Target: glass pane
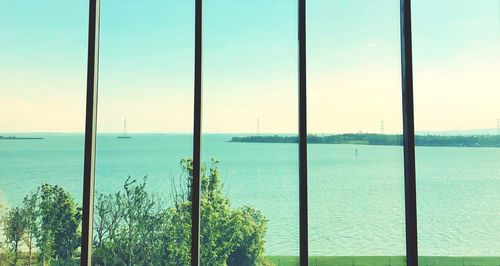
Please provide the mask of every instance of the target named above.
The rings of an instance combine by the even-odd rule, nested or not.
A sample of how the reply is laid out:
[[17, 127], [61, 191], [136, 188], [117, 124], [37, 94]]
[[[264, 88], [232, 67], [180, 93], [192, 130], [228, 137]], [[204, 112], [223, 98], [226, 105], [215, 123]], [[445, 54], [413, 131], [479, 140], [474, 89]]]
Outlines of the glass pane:
[[167, 262], [177, 265], [189, 265], [191, 241], [191, 210], [189, 188], [188, 166], [183, 162], [192, 156], [194, 40], [194, 1], [153, 1], [139, 2], [111, 0], [101, 3], [101, 35], [98, 120], [94, 217], [94, 236], [93, 263], [97, 265], [159, 265]]
[[66, 265], [79, 265], [80, 249], [83, 161], [87, 44], [88, 4], [83, 1], [51, 1], [2, 1], [0, 12], [0, 116], [0, 265], [25, 265], [39, 263]]
[[399, 1], [343, 1], [317, 0], [308, 2], [307, 10], [308, 24], [308, 76], [309, 186], [309, 260], [312, 265], [403, 265], [405, 260], [404, 186], [403, 149], [401, 145], [402, 123], [399, 18]]
[[272, 143], [275, 135], [297, 137], [297, 116], [297, 3], [293, 1], [249, 1], [209, 0], [204, 2], [204, 64], [203, 95], [203, 159], [205, 166], [204, 188], [202, 196], [201, 247], [201, 261], [203, 265], [253, 265], [271, 261], [277, 265], [285, 256], [298, 256], [298, 145], [294, 143]]
[[417, 188], [419, 255], [423, 256], [420, 260], [429, 265], [500, 265], [500, 160], [500, 119], [499, 101], [500, 67], [500, 2], [495, 0], [473, 1], [426, 1], [414, 1], [413, 10], [415, 114], [416, 142]]

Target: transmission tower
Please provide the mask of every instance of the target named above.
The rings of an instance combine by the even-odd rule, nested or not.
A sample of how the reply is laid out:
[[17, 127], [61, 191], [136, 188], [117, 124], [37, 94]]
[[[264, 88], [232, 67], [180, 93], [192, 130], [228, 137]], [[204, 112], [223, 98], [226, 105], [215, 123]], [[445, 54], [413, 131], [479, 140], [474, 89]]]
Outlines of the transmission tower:
[[496, 119], [497, 123], [497, 131], [496, 133], [497, 145], [500, 145], [500, 118], [498, 118]]
[[257, 122], [257, 127], [256, 134], [259, 135], [260, 135], [260, 120], [258, 117]]
[[382, 134], [383, 136], [384, 132], [384, 122], [385, 121], [381, 120], [380, 129], [380, 134]]

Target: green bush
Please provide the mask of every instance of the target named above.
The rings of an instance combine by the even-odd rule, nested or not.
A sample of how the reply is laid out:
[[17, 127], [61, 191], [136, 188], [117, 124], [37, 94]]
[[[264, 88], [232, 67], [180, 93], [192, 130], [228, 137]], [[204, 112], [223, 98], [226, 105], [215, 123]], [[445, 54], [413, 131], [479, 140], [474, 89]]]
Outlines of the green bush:
[[[147, 176], [139, 183], [129, 177], [125, 183], [123, 190], [115, 194], [103, 195], [98, 195], [95, 207], [95, 230], [93, 260], [96, 265], [160, 265], [166, 263], [173, 265], [190, 265], [192, 188], [193, 174], [193, 160], [187, 159], [180, 162], [182, 173], [178, 183], [172, 182], [174, 190], [172, 194], [172, 206], [165, 208], [159, 199], [146, 191]], [[263, 237], [266, 230], [267, 219], [258, 211], [250, 207], [231, 209], [229, 199], [223, 195], [217, 160], [212, 160], [210, 167], [202, 166], [201, 181], [201, 264], [206, 265], [264, 265], [264, 242]]]
[[7, 212], [7, 213], [3, 219], [4, 231], [5, 238], [10, 250], [14, 256], [12, 262], [13, 265], [17, 265], [20, 245], [25, 231], [26, 223], [25, 223], [22, 215], [22, 211], [19, 207], [15, 207]]
[[[167, 205], [162, 199], [146, 190], [147, 176], [139, 181], [128, 176], [121, 191], [111, 194], [96, 194], [94, 214], [93, 265], [184, 265], [190, 265], [193, 164], [192, 159], [185, 159], [180, 162], [182, 173], [177, 182], [172, 181], [171, 205]], [[0, 250], [0, 265], [30, 264], [37, 261], [42, 265], [77, 265], [79, 256], [81, 211], [69, 193], [57, 185], [44, 184], [25, 197], [21, 206], [10, 209], [2, 215], [2, 227], [7, 246]], [[267, 227], [267, 220], [260, 211], [247, 206], [240, 208], [231, 208], [230, 201], [223, 193], [217, 161], [213, 160], [209, 167], [203, 165], [201, 176], [201, 264], [206, 265], [265, 265], [264, 256], [264, 237]], [[26, 251], [20, 252], [20, 246], [26, 247]]]
[[[24, 263], [26, 259], [28, 266], [35, 260], [33, 251], [36, 246], [37, 249], [36, 256], [40, 264], [47, 265], [69, 265], [73, 264], [74, 258], [78, 256], [77, 248], [80, 246], [80, 233], [81, 211], [69, 193], [60, 187], [47, 184], [43, 184], [34, 192], [25, 197], [21, 206], [10, 209], [2, 216], [3, 233], [10, 250], [7, 253], [3, 252], [0, 261], [3, 264], [10, 264], [15, 265]], [[20, 248], [23, 244], [26, 247], [28, 252], [20, 252]], [[21, 255], [27, 255], [26, 258], [21, 259]]]

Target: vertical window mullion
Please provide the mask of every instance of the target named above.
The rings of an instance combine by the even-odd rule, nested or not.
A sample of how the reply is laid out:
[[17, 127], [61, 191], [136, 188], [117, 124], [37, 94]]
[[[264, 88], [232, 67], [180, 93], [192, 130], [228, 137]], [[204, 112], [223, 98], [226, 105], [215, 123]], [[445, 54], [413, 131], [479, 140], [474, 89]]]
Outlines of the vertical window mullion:
[[202, 0], [195, 0], [195, 60], [194, 83], [194, 116], [193, 139], [193, 168], [192, 201], [192, 226], [191, 235], [192, 239], [191, 254], [191, 265], [196, 266], [200, 265], [200, 185], [201, 163], [201, 126], [202, 104]]
[[298, 0], [298, 38], [299, 44], [298, 48], [299, 52], [299, 191], [300, 231], [300, 265], [308, 265], [308, 208], [307, 169], [307, 114], [306, 87], [307, 83], [306, 74], [306, 0]]
[[415, 147], [413, 95], [413, 82], [412, 59], [411, 21], [411, 0], [400, 0], [400, 7], [401, 51], [402, 85], [403, 125], [404, 162], [405, 203], [406, 239], [406, 254], [408, 266], [418, 266], [417, 230], [416, 193]]
[[97, 114], [98, 71], [99, 21], [99, 0], [89, 0], [88, 49], [87, 76], [86, 103], [85, 139], [84, 158], [83, 193], [82, 227], [81, 260], [81, 265], [91, 265], [92, 253], [93, 225], [94, 186], [95, 174], [95, 150], [96, 136]]

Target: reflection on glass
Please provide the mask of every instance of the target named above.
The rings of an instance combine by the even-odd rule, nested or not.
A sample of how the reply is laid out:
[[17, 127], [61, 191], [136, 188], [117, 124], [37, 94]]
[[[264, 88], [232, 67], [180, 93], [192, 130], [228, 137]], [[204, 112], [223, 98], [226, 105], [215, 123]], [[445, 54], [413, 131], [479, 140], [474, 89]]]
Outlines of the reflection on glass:
[[401, 145], [402, 124], [399, 31], [399, 3], [395, 1], [324, 1], [308, 1], [307, 11], [308, 23], [308, 118], [309, 144], [308, 150], [309, 196], [309, 260], [312, 265], [404, 265], [405, 257], [403, 149]]
[[497, 86], [500, 82], [500, 23], [499, 2], [494, 0], [486, 1], [414, 1], [413, 6], [413, 26], [415, 113], [416, 143], [417, 193], [418, 235], [420, 261], [426, 265], [500, 265], [500, 164], [499, 107], [500, 91]]
[[101, 2], [101, 20], [99, 94], [94, 217], [93, 265], [190, 265], [191, 234], [190, 159], [192, 155], [192, 116], [194, 44], [194, 1], [167, 1], [127, 2], [114, 0]]
[[85, 108], [86, 57], [88, 6], [82, 1], [73, 3], [57, 1], [32, 2], [28, 4], [20, 1], [3, 1], [0, 10], [1, 29], [0, 34], [0, 216], [0, 265], [29, 265], [38, 264], [79, 265], [80, 250], [83, 161], [83, 135]]
[[296, 143], [269, 143], [274, 135], [297, 137], [297, 4], [293, 1], [204, 1], [204, 25], [203, 132], [203, 160], [206, 164], [201, 205], [201, 265], [259, 265], [272, 262], [276, 264], [286, 256], [298, 256], [298, 147]]

